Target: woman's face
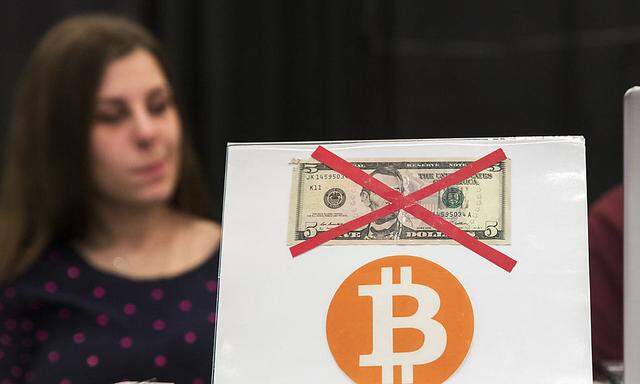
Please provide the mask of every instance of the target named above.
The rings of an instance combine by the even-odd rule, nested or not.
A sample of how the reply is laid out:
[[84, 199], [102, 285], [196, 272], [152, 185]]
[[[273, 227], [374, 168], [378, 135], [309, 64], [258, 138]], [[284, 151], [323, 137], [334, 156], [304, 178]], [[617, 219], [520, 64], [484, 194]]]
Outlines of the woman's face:
[[164, 204], [172, 198], [178, 178], [181, 141], [181, 124], [170, 87], [156, 59], [147, 50], [137, 49], [131, 53], [108, 64], [98, 90], [93, 123], [91, 128], [90, 139], [93, 181], [100, 199], [111, 202], [136, 206]]

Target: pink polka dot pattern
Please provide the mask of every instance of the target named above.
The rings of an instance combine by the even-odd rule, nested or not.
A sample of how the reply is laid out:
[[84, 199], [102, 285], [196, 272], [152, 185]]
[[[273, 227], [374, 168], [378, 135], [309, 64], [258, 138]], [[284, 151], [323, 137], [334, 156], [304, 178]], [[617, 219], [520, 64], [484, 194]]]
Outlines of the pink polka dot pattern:
[[36, 340], [40, 342], [42, 342], [46, 341], [49, 337], [49, 333], [43, 330], [37, 330], [35, 334]]
[[74, 343], [79, 344], [81, 344], [85, 342], [86, 341], [86, 337], [84, 333], [82, 332], [78, 332], [73, 335], [73, 339]]
[[60, 354], [56, 351], [52, 351], [48, 353], [48, 360], [53, 363], [58, 362], [60, 359]]
[[179, 309], [184, 312], [190, 311], [192, 308], [192, 304], [190, 301], [185, 299], [186, 300], [182, 300], [179, 304]]
[[208, 280], [210, 281], [207, 281], [205, 285], [206, 285], [206, 289], [210, 292], [214, 292], [216, 290], [217, 286], [217, 285], [216, 281], [212, 280]]
[[90, 367], [94, 367], [98, 365], [99, 363], [99, 358], [95, 355], [90, 355], [86, 360], [86, 364]]
[[66, 320], [70, 318], [71, 316], [71, 311], [67, 308], [63, 308], [59, 310], [58, 314], [60, 319]]
[[130, 349], [133, 344], [133, 342], [131, 338], [129, 337], [123, 337], [120, 341], [120, 346], [125, 349]]
[[189, 331], [184, 335], [184, 339], [186, 343], [191, 344], [193, 344], [197, 339], [195, 332], [191, 331]]
[[56, 283], [52, 281], [47, 281], [44, 285], [44, 287], [45, 291], [51, 294], [54, 294], [58, 289], [58, 287]]
[[157, 301], [162, 300], [164, 296], [164, 292], [162, 289], [158, 288], [154, 288], [151, 292], [151, 296], [153, 300]]
[[93, 290], [93, 296], [98, 299], [102, 299], [106, 294], [106, 290], [101, 286], [96, 286]]
[[131, 303], [127, 303], [123, 308], [123, 312], [127, 315], [130, 316], [135, 314], [137, 309], [135, 305]]
[[[48, 260], [49, 251], [35, 262], [40, 264], [33, 269], [34, 274], [23, 274], [13, 286], [0, 290], [0, 383], [23, 383], [80, 384], [93, 377], [113, 382], [125, 375], [141, 379], [164, 376], [172, 378], [175, 383], [205, 384], [210, 382], [211, 366], [209, 341], [214, 337], [215, 311], [215, 296], [218, 289], [217, 272], [217, 260], [213, 260], [199, 269], [172, 279], [161, 279], [151, 282], [123, 282], [121, 278], [113, 278], [92, 268], [81, 260], [81, 255], [76, 252], [60, 252], [58, 261], [54, 264]], [[131, 368], [119, 373], [124, 359]], [[174, 354], [181, 344], [184, 351]]]
[[73, 279], [77, 279], [80, 275], [80, 271], [78, 267], [74, 266], [70, 266], [67, 270], [67, 274], [68, 278]]
[[161, 355], [157, 355], [154, 359], [154, 362], [157, 367], [163, 367], [167, 364], [167, 360], [165, 356]]
[[99, 314], [96, 318], [96, 322], [99, 326], [104, 327], [108, 325], [109, 321], [109, 317], [105, 314]]
[[160, 319], [156, 319], [152, 324], [152, 328], [157, 331], [161, 331], [165, 329], [166, 328], [166, 324], [164, 320]]

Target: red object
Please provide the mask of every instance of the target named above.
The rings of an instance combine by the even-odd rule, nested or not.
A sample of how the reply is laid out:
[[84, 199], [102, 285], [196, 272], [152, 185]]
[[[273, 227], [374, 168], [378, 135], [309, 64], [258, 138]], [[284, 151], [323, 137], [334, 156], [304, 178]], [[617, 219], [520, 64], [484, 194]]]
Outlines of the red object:
[[343, 234], [357, 229], [379, 218], [401, 209], [405, 210], [464, 246], [503, 269], [510, 272], [517, 262], [506, 255], [474, 238], [459, 228], [418, 204], [419, 201], [443, 189], [460, 182], [507, 158], [501, 148], [447, 176], [417, 191], [405, 196], [364, 172], [350, 163], [320, 146], [313, 152], [312, 157], [345, 176], [365, 188], [388, 200], [391, 203], [377, 210], [321, 233], [310, 239], [289, 248], [294, 257]]
[[606, 193], [591, 205], [589, 215], [589, 239], [590, 261], [592, 340], [593, 355], [594, 361], [621, 361], [623, 357], [623, 215], [623, 186], [617, 186]]

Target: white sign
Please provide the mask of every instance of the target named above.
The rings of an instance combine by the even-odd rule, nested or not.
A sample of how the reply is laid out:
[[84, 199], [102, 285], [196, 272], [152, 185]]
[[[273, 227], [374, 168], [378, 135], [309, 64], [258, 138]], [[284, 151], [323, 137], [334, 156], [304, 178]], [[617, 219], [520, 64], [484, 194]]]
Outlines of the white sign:
[[[303, 383], [519, 383], [592, 383], [591, 367], [585, 154], [584, 139], [577, 137], [473, 139], [312, 143], [230, 144], [228, 148], [214, 372], [215, 384], [256, 383], [298, 384]], [[481, 168], [466, 174], [480, 159], [488, 159]], [[313, 243], [329, 233], [331, 240], [320, 245]]]

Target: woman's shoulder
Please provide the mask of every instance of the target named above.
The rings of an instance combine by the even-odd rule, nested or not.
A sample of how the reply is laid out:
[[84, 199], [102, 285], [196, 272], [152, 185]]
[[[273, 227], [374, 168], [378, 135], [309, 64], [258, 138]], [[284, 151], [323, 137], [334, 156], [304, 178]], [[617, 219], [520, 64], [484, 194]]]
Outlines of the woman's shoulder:
[[207, 231], [211, 234], [218, 234], [221, 228], [219, 224], [211, 219], [198, 216], [190, 214], [182, 214], [182, 218], [186, 221], [187, 224], [195, 229], [207, 232]]
[[55, 243], [45, 248], [33, 263], [18, 279], [25, 278], [31, 278], [39, 276], [42, 274], [50, 274], [52, 270], [57, 270], [65, 267], [72, 263], [76, 256], [72, 248], [68, 243]]
[[52, 277], [56, 275], [68, 274], [73, 272], [71, 268], [74, 256], [72, 250], [68, 247], [61, 244], [56, 244], [50, 246], [44, 250], [36, 260], [25, 272], [3, 284], [0, 288], [0, 300], [6, 303], [8, 301], [16, 305], [23, 303], [29, 304], [38, 301], [48, 294], [54, 294], [57, 289], [57, 285]]
[[184, 215], [186, 234], [183, 238], [184, 243], [182, 248], [190, 250], [185, 253], [186, 258], [184, 261], [185, 265], [185, 269], [192, 269], [204, 263], [212, 257], [218, 259], [215, 255], [219, 250], [221, 235], [221, 228], [219, 224], [211, 220], [195, 216]]
[[[189, 240], [193, 244], [198, 244], [205, 253], [209, 254], [217, 250], [219, 246], [222, 231], [220, 225], [216, 222], [212, 220], [192, 215], [182, 215], [186, 223], [187, 233]], [[209, 253], [205, 251], [209, 249]]]

